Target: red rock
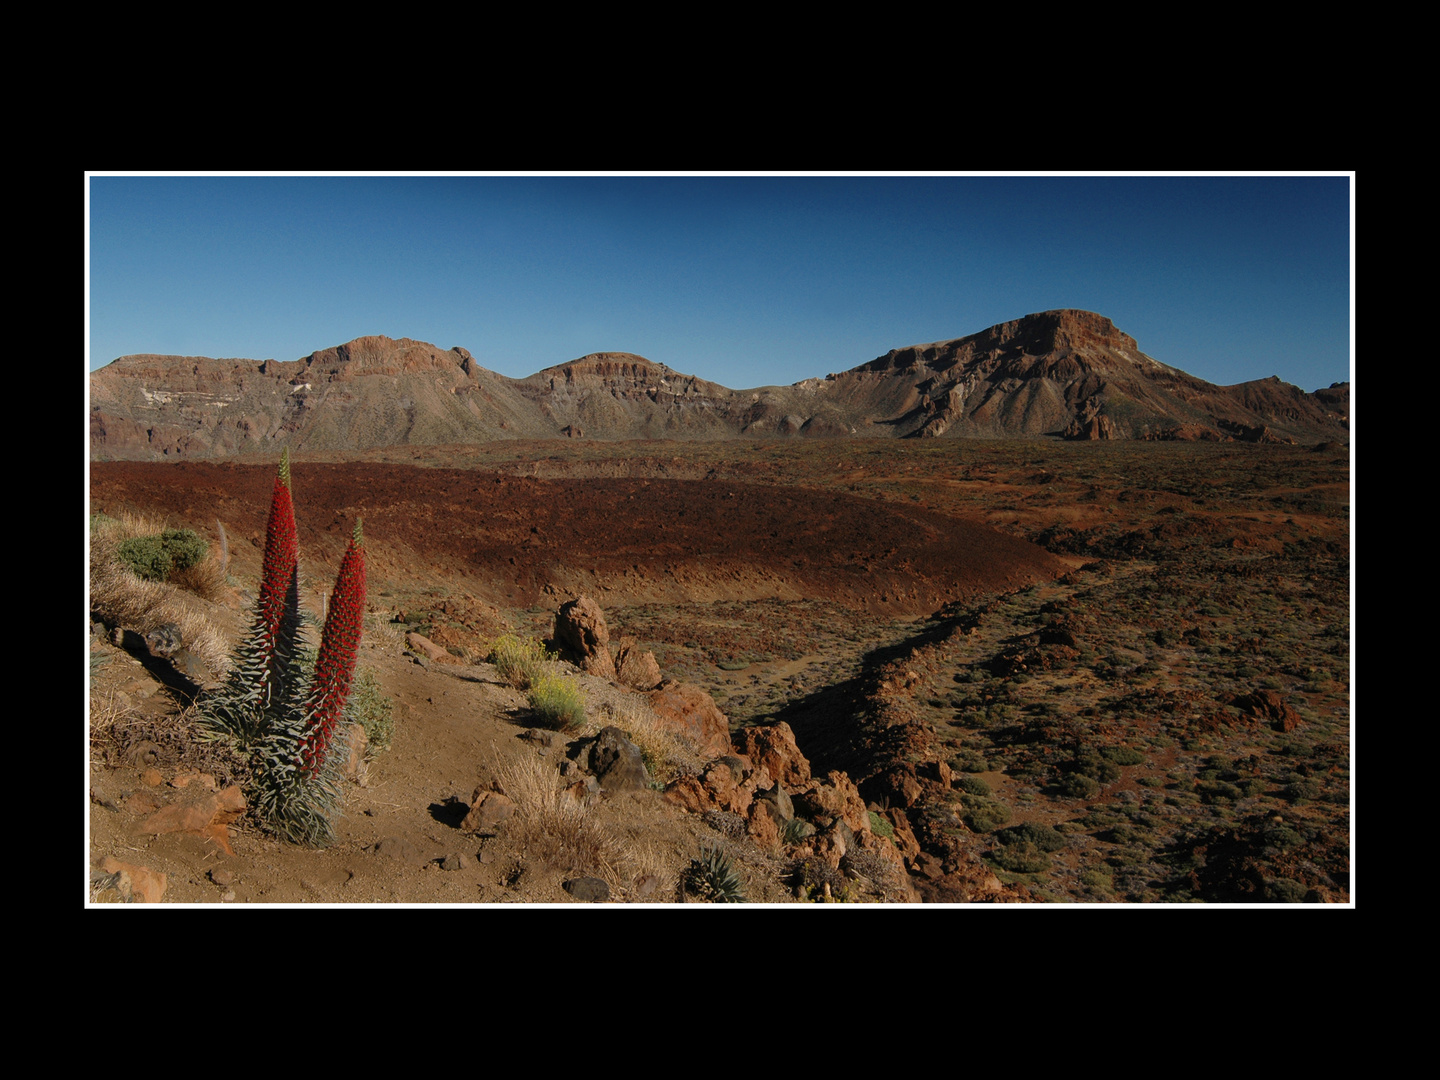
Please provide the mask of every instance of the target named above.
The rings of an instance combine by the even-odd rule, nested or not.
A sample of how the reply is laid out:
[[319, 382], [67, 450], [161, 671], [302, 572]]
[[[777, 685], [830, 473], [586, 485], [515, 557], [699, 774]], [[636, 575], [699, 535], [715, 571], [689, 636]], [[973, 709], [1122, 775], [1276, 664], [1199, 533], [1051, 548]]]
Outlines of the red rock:
[[129, 864], [108, 856], [101, 862], [101, 869], [107, 873], [120, 875], [114, 887], [124, 902], [159, 903], [167, 887], [167, 875], [133, 864]]
[[452, 662], [455, 658], [444, 648], [423, 635], [412, 631], [406, 634], [406, 644], [411, 651], [423, 655], [427, 659], [433, 662]]
[[612, 679], [616, 677], [615, 665], [608, 648], [609, 633], [603, 612], [597, 603], [589, 597], [582, 596], [562, 605], [557, 613], [554, 628], [554, 639], [562, 654], [584, 670], [599, 677]]
[[[736, 750], [751, 759], [758, 770], [764, 770], [771, 782], [778, 782], [793, 790], [803, 785], [811, 779], [810, 764], [798, 747], [793, 731], [784, 721], [772, 725], [747, 728], [736, 736]], [[769, 783], [762, 782], [759, 786], [770, 787]]]
[[470, 810], [461, 825], [462, 830], [476, 832], [491, 832], [497, 825], [513, 816], [516, 810], [514, 800], [501, 793], [482, 789], [477, 791]]
[[615, 663], [618, 681], [642, 691], [648, 691], [657, 687], [662, 681], [662, 675], [656, 658], [653, 651], [639, 652], [634, 642], [628, 638], [623, 639], [615, 655]]
[[747, 828], [749, 837], [758, 846], [768, 849], [778, 848], [780, 844], [780, 831], [773, 815], [768, 808], [774, 804], [758, 799], [750, 805]]
[[668, 680], [646, 696], [660, 723], [688, 737], [703, 754], [716, 756], [729, 753], [731, 749], [728, 721], [709, 694], [697, 687], [672, 680]]
[[752, 799], [751, 794], [742, 787], [729, 765], [722, 762], [716, 762], [708, 766], [704, 775], [704, 784], [714, 806], [721, 810], [744, 815], [750, 810]]
[[800, 790], [794, 793], [793, 797], [798, 813], [808, 819], [822, 816], [842, 819], [852, 832], [858, 833], [870, 830], [869, 814], [857, 788], [846, 773], [832, 770], [825, 779], [812, 779]]

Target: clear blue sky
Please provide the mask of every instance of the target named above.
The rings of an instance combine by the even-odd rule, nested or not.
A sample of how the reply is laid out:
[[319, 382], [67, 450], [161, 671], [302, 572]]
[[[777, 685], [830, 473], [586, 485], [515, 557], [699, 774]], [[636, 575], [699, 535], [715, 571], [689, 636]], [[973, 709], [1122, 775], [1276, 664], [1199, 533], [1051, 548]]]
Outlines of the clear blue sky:
[[787, 383], [859, 365], [893, 348], [967, 335], [1032, 312], [1069, 306], [1106, 314], [1153, 358], [1224, 385], [1274, 375], [1310, 391], [1350, 377], [1352, 177], [919, 177], [181, 177], [93, 176], [89, 177], [89, 362], [92, 370], [128, 353], [154, 353], [292, 360], [369, 333], [468, 347], [482, 365], [516, 378], [595, 351], [628, 351], [734, 388]]

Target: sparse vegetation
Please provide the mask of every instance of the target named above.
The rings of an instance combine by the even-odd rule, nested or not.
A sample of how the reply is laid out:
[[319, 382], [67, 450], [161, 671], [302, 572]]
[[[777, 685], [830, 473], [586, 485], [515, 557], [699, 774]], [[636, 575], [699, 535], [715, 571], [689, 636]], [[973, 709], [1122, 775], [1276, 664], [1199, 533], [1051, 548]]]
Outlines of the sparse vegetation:
[[[772, 483], [825, 487], [838, 459], [875, 466], [858, 484], [868, 493], [901, 473], [929, 505], [948, 512], [991, 513], [999, 489], [1012, 509], [991, 517], [1004, 531], [1095, 560], [1069, 577], [1009, 595], [968, 600], [920, 624], [873, 617], [828, 600], [664, 603], [646, 580], [646, 602], [607, 608], [613, 637], [620, 627], [657, 653], [664, 674], [704, 685], [732, 721], [789, 720], [807, 750], [820, 717], [855, 726], [851, 749], [892, 747], [924, 790], [902, 802], [877, 790], [873, 806], [899, 806], [924, 854], [950, 870], [981, 852], [1002, 883], [1032, 901], [1075, 899], [1110, 902], [1346, 900], [1349, 868], [1349, 638], [1343, 464], [1284, 448], [1087, 445], [1081, 469], [1074, 447], [966, 444], [964, 465], [938, 440], [904, 449], [788, 444]], [[452, 585], [406, 582], [371, 620], [399, 640], [397, 612], [427, 613], [446, 648], [463, 639], [467, 658], [482, 655], [503, 626], [531, 647], [535, 676], [563, 671], [534, 639], [554, 612], [534, 602], [473, 614], [493, 599], [456, 580]], [[581, 731], [614, 722], [640, 747], [652, 776], [671, 776], [686, 752], [648, 741], [636, 712], [596, 703]], [[485, 842], [522, 852], [532, 867], [597, 865], [567, 854], [516, 819]], [[408, 675], [435, 680], [437, 710], [480, 687], [512, 710], [517, 698], [456, 668]], [[611, 823], [612, 872], [585, 871], [634, 888], [633, 834]], [[665, 847], [663, 896], [671, 897], [694, 840]], [[700, 448], [695, 468], [738, 483], [755, 475]], [[575, 444], [557, 452], [584, 457], [601, 476], [623, 449]], [[549, 785], [559, 791], [557, 740], [542, 751], [523, 738], [515, 746], [541, 758]], [[130, 587], [165, 588], [181, 607], [201, 609], [193, 597], [125, 570]], [[477, 898], [464, 874], [425, 875], [451, 886], [447, 899]], [[123, 654], [97, 669], [113, 695]], [[357, 717], [366, 672], [358, 671], [346, 715]], [[462, 800], [474, 781], [459, 770], [446, 776]], [[781, 885], [747, 869], [750, 893]], [[1045, 461], [1048, 483], [1024, 487]], [[93, 704], [102, 727], [110, 713], [101, 697]], [[804, 822], [786, 827], [782, 839], [798, 840]], [[109, 707], [137, 711], [116, 694]], [[127, 715], [111, 726], [140, 730]], [[509, 725], [535, 723], [511, 711]]]
[[518, 689], [528, 690], [540, 680], [545, 670], [546, 663], [553, 658], [541, 642], [532, 638], [524, 638], [511, 634], [505, 634], [495, 640], [490, 653], [490, 662], [494, 664], [501, 677]]
[[226, 671], [228, 650], [223, 637], [204, 610], [187, 594], [193, 593], [206, 600], [210, 594], [204, 583], [212, 577], [213, 559], [193, 568], [195, 580], [187, 583], [200, 588], [183, 588], [180, 580], [170, 582], [140, 579], [117, 551], [127, 539], [156, 532], [156, 522], [126, 514], [118, 518], [96, 515], [91, 519], [89, 565], [91, 613], [110, 627], [123, 627], [143, 636], [164, 626], [175, 626], [185, 647], [215, 674]]
[[531, 684], [527, 699], [530, 707], [542, 726], [563, 730], [579, 729], [585, 723], [585, 704], [579, 688], [572, 682], [558, 675], [542, 673]]
[[346, 709], [347, 719], [360, 725], [365, 732], [368, 745], [372, 753], [388, 750], [393, 739], [395, 723], [393, 702], [382, 690], [376, 678], [375, 670], [365, 665], [359, 665]]

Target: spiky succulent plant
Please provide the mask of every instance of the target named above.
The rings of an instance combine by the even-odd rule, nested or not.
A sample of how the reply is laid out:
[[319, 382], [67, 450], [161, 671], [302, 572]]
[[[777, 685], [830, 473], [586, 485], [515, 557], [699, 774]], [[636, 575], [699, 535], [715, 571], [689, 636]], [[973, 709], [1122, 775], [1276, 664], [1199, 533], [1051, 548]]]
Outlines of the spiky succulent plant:
[[699, 857], [692, 859], [683, 876], [685, 889], [699, 899], [720, 903], [739, 903], [747, 901], [742, 880], [720, 848], [716, 846], [704, 849]]
[[303, 706], [286, 709], [274, 717], [257, 755], [255, 807], [262, 819], [278, 832], [294, 842], [320, 846], [333, 839], [333, 819], [340, 800], [340, 765], [349, 753], [338, 735], [356, 666], [365, 603], [366, 573], [361, 522], [357, 520], [350, 544], [342, 560], [326, 619], [313, 675]]
[[231, 733], [247, 745], [262, 737], [273, 719], [294, 707], [303, 691], [304, 677], [298, 660], [300, 620], [298, 574], [298, 545], [291, 488], [288, 449], [283, 453], [272, 493], [259, 595], [251, 631], [235, 650], [226, 684], [202, 704], [202, 715], [212, 728]]

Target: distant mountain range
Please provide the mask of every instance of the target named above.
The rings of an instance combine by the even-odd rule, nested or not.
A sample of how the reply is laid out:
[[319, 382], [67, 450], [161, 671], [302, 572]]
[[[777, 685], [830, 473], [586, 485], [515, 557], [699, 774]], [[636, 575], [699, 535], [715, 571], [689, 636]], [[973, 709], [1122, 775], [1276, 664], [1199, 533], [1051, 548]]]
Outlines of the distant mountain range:
[[470, 443], [513, 438], [549, 438], [719, 440], [731, 438], [820, 437], [1163, 439], [1297, 442], [1348, 441], [1349, 383], [1307, 393], [1274, 377], [1222, 388], [1154, 360], [1106, 317], [1074, 309], [1028, 315], [967, 337], [899, 349], [850, 370], [785, 386], [734, 391], [629, 353], [595, 353], [516, 380], [481, 367], [465, 348], [442, 349], [420, 341], [371, 335], [289, 362], [150, 355], [123, 356], [91, 375], [91, 459], [158, 460], [276, 453], [282, 445], [296, 450], [355, 451], [400, 444]]

